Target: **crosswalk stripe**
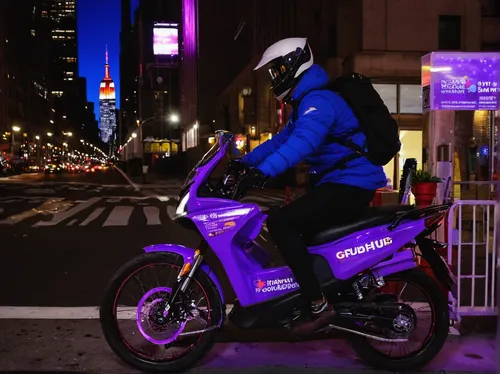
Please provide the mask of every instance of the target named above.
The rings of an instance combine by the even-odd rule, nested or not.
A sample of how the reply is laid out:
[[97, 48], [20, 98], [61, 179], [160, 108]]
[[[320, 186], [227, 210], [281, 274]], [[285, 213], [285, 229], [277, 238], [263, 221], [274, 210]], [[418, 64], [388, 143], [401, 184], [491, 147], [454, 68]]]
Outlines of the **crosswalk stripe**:
[[[155, 195], [147, 197], [123, 196], [116, 197], [108, 196], [94, 197], [88, 200], [73, 201], [74, 206], [66, 211], [62, 210], [53, 214], [51, 221], [45, 221], [31, 222], [32, 227], [52, 227], [57, 225], [85, 227], [92, 224], [101, 217], [103, 218], [104, 223], [99, 222], [101, 227], [119, 226], [123, 227], [136, 223], [134, 213], [139, 207], [143, 220], [137, 221], [148, 226], [160, 226], [167, 223], [161, 221], [166, 219], [162, 214], [162, 209], [166, 209], [167, 215], [171, 220], [175, 215], [175, 202], [166, 206], [167, 204], [156, 205], [146, 201], [148, 199], [157, 199], [163, 202], [171, 200], [174, 196], [161, 196]], [[254, 195], [245, 197], [241, 203], [253, 203], [257, 205], [262, 209], [266, 209], [277, 202], [273, 199], [269, 199], [263, 196]], [[16, 224], [23, 220], [30, 219], [41, 212], [31, 209], [21, 214], [15, 214], [16, 220], [12, 220], [10, 216], [0, 222], [0, 224]], [[106, 202], [106, 206], [101, 206], [93, 206], [99, 203]], [[102, 216], [106, 213], [107, 217]], [[104, 212], [109, 209], [108, 213]]]
[[143, 207], [144, 216], [146, 216], [147, 222], [146, 224], [149, 226], [154, 225], [161, 225], [160, 215], [160, 211], [157, 207], [151, 206], [147, 206]]
[[129, 222], [130, 217], [135, 207], [127, 206], [116, 206], [112, 211], [104, 223], [102, 227], [117, 226], [127, 226]]
[[83, 203], [79, 204], [68, 210], [54, 215], [51, 221], [41, 221], [32, 226], [34, 227], [54, 226], [75, 215], [83, 211], [96, 203], [102, 198], [94, 197]]
[[88, 224], [96, 219], [104, 212], [105, 208], [101, 207], [99, 207], [92, 211], [91, 214], [78, 226], [87, 226]]

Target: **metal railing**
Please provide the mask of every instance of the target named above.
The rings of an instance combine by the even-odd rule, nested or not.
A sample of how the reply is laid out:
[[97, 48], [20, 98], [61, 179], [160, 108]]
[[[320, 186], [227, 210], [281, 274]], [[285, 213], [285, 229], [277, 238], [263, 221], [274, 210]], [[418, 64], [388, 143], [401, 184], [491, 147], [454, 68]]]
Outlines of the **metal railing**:
[[448, 264], [452, 266], [458, 280], [458, 300], [457, 304], [458, 312], [463, 316], [483, 316], [496, 315], [496, 274], [497, 252], [496, 248], [498, 216], [499, 211], [496, 201], [488, 200], [459, 200], [454, 203], [448, 214], [447, 228], [448, 248]]

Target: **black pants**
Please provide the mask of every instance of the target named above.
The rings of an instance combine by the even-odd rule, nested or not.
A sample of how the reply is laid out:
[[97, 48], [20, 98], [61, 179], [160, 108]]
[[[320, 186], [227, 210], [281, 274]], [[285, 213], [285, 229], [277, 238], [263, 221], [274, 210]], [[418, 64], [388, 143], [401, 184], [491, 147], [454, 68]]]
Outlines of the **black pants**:
[[336, 225], [354, 221], [369, 205], [376, 191], [362, 189], [348, 185], [325, 183], [314, 188], [304, 195], [269, 215], [267, 225], [269, 232], [281, 253], [285, 261], [291, 269], [302, 290], [302, 294], [310, 301], [320, 300], [322, 296], [320, 286], [313, 269], [312, 256], [308, 253], [306, 243], [304, 239], [318, 231]]

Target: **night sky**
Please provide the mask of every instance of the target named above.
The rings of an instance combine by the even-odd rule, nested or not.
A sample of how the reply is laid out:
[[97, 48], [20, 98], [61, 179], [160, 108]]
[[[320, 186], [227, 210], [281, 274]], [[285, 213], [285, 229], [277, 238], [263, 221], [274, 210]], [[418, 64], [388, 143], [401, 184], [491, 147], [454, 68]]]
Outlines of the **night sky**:
[[[99, 119], [99, 107], [98, 105], [99, 85], [104, 75], [105, 51], [106, 45], [108, 45], [109, 60], [111, 75], [115, 83], [116, 91], [116, 99], [117, 107], [119, 107], [120, 97], [119, 66], [119, 53], [120, 49], [119, 40], [119, 36], [121, 25], [121, 0], [79, 0], [77, 9], [78, 31], [79, 76], [87, 78], [87, 95], [88, 101], [93, 101], [95, 105], [96, 118]], [[132, 5], [137, 4], [139, 0], [133, 0]]]

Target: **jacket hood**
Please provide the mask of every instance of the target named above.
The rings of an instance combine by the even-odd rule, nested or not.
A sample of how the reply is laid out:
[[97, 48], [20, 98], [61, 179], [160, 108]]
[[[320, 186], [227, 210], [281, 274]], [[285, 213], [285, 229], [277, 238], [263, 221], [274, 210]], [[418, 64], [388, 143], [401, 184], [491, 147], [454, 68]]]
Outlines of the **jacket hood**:
[[329, 80], [328, 76], [326, 72], [323, 68], [316, 64], [314, 64], [307, 70], [302, 78], [299, 82], [292, 96], [292, 100], [296, 100], [302, 96], [307, 92], [315, 89], [319, 89], [326, 86]]

